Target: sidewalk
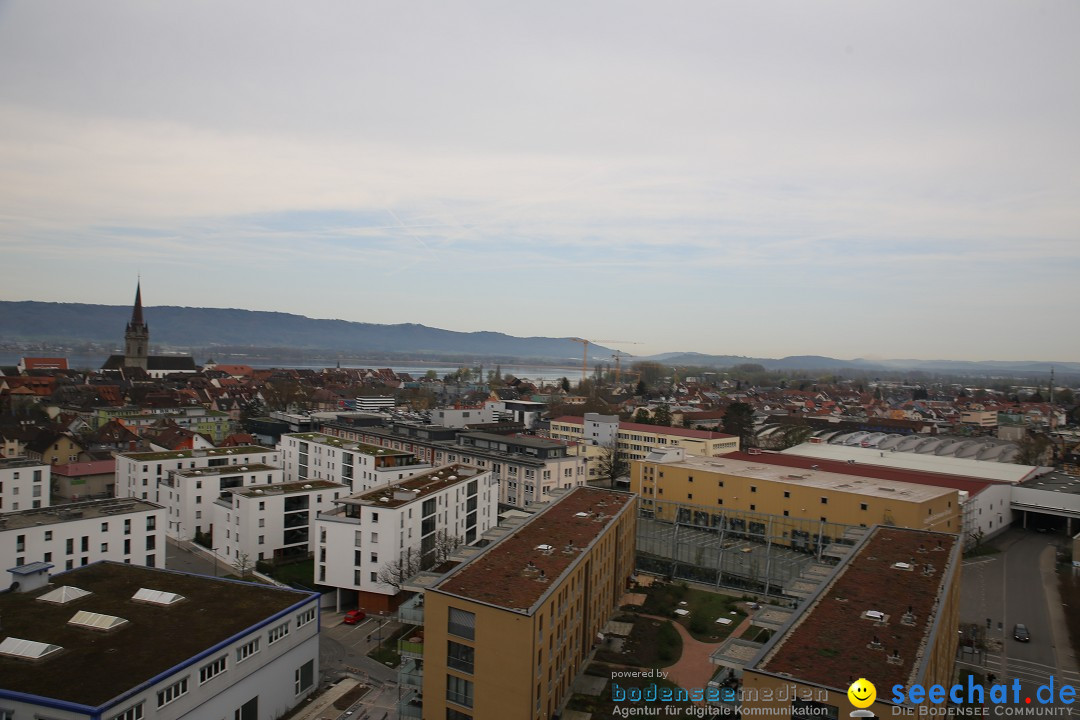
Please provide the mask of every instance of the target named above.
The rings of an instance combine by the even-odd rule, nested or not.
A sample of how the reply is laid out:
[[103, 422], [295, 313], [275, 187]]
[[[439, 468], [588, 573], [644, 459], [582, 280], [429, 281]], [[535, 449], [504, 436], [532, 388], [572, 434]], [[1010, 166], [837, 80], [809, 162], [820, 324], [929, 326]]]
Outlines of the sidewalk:
[[334, 702], [360, 684], [359, 680], [344, 679], [316, 698], [301, 712], [297, 713], [292, 720], [334, 720], [345, 711], [331, 707]]
[[1056, 664], [1058, 670], [1076, 672], [1080, 669], [1075, 649], [1071, 645], [1064, 609], [1059, 589], [1059, 580], [1056, 570], [1056, 549], [1052, 546], [1047, 546], [1040, 555], [1040, 569], [1048, 607], [1048, 611], [1052, 634], [1051, 642], [1055, 652]]

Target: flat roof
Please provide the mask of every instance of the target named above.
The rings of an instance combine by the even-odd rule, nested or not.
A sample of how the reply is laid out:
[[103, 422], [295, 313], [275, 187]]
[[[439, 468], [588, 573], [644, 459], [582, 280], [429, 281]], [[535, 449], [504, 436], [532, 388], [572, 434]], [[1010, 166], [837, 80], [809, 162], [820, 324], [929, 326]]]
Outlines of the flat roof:
[[635, 499], [633, 494], [589, 487], [578, 487], [527, 520], [515, 530], [487, 547], [483, 552], [460, 566], [436, 585], [435, 589], [464, 598], [518, 612], [532, 613], [536, 604], [582, 556], [588, 548]]
[[279, 452], [274, 448], [253, 445], [222, 448], [210, 448], [194, 450], [151, 452], [117, 453], [117, 457], [123, 457], [139, 461], [153, 461], [190, 458], [195, 457], [227, 457], [233, 455], [273, 452]]
[[249, 497], [264, 497], [274, 495], [290, 494], [323, 490], [346, 488], [346, 485], [325, 480], [308, 480], [288, 483], [278, 483], [230, 489], [233, 494]]
[[[717, 432], [647, 424], [624, 421], [620, 421], [618, 425], [619, 430], [635, 431], [663, 435], [685, 437], [699, 439], [733, 439], [737, 436]], [[560, 423], [584, 425], [585, 418], [576, 416], [562, 416], [550, 421]]]
[[1038, 468], [1031, 466], [915, 453], [883, 451], [877, 449], [819, 443], [804, 443], [783, 451], [786, 454], [843, 461], [853, 460], [857, 463], [896, 468], [965, 476], [985, 480], [992, 480], [1017, 483], [1032, 475]]
[[468, 431], [460, 434], [459, 437], [471, 437], [488, 441], [541, 449], [552, 449], [565, 446], [564, 445], [551, 439], [532, 436], [510, 435], [505, 435], [480, 431]]
[[759, 463], [765, 463], [794, 468], [811, 469], [815, 466], [820, 470], [848, 475], [894, 481], [937, 486], [967, 491], [973, 496], [995, 482], [975, 479], [970, 477], [872, 465], [842, 462], [837, 460], [819, 459], [774, 452], [763, 452], [757, 456], [742, 452], [722, 454], [721, 458], [730, 458]]
[[[293, 437], [321, 444], [333, 446], [345, 450], [370, 455], [413, 455], [409, 452], [397, 450], [370, 445], [357, 441], [315, 432], [306, 433], [290, 433], [282, 437]], [[365, 431], [369, 428], [360, 428]]]
[[20, 469], [26, 467], [51, 467], [48, 463], [41, 461], [28, 460], [24, 458], [0, 458], [0, 469]]
[[702, 471], [813, 488], [858, 494], [863, 496], [899, 499], [914, 502], [922, 502], [952, 494], [953, 489], [915, 483], [864, 477], [859, 475], [825, 471], [821, 469], [794, 473], [790, 467], [771, 464], [759, 456], [748, 455], [746, 460], [728, 454], [716, 458], [686, 455], [684, 460], [657, 464], [668, 466], [682, 466]]
[[260, 463], [253, 463], [244, 465], [230, 465], [194, 468], [189, 468], [171, 471], [175, 475], [185, 477], [201, 477], [240, 474], [246, 472], [259, 472], [279, 470], [279, 467]]
[[1080, 477], [1057, 471], [1048, 473], [1028, 479], [1016, 485], [1021, 488], [1051, 492], [1058, 492], [1070, 494], [1080, 494]]
[[0, 514], [0, 530], [20, 529], [40, 525], [50, 525], [77, 520], [100, 518], [163, 509], [159, 504], [135, 498], [108, 498], [104, 499], [58, 505], [43, 508], [10, 512]]
[[[897, 684], [910, 685], [932, 640], [938, 599], [958, 557], [957, 535], [892, 527], [876, 526], [814, 598], [799, 611], [787, 629], [779, 632], [754, 668], [770, 673], [790, 675], [793, 679], [843, 691], [850, 685], [850, 678], [871, 677], [877, 687], [887, 688]], [[883, 622], [863, 615], [868, 611], [882, 612]], [[943, 625], [936, 632], [956, 632], [953, 626]], [[888, 662], [895, 651], [899, 653], [899, 663]], [[913, 617], [908, 624], [904, 617], [910, 608]], [[907, 564], [908, 568], [893, 567], [897, 563]]]
[[[97, 707], [209, 649], [274, 618], [278, 614], [313, 597], [312, 593], [112, 562], [101, 562], [52, 576], [52, 584], [30, 593], [10, 593], [0, 596], [4, 635], [63, 647], [63, 651], [35, 663], [0, 656], [0, 676], [3, 689]], [[129, 622], [113, 632], [103, 633], [67, 624], [79, 609], [121, 617]], [[93, 593], [62, 606], [35, 599], [60, 585], [73, 586]], [[132, 596], [141, 588], [179, 594], [186, 599], [168, 607], [132, 601]]]
[[[345, 499], [346, 503], [384, 507], [399, 507], [418, 500], [439, 491], [473, 479], [488, 471], [460, 464], [453, 464], [440, 467], [392, 484], [367, 491]], [[408, 491], [412, 497], [404, 498], [395, 497], [395, 491]]]

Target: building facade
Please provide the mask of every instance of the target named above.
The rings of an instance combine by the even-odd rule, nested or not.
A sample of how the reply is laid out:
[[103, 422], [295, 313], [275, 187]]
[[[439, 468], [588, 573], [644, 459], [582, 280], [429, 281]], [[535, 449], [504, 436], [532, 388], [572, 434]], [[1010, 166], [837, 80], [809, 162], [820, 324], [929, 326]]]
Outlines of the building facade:
[[55, 567], [69, 570], [100, 561], [109, 561], [164, 568], [166, 551], [165, 534], [165, 509], [154, 503], [130, 499], [105, 499], [63, 505], [36, 510], [24, 510], [0, 515], [0, 567], [7, 569], [37, 562], [52, 563]]
[[457, 546], [474, 544], [483, 533], [498, 522], [498, 490], [491, 472], [457, 464], [444, 466], [389, 485], [335, 500], [334, 509], [318, 514], [316, 521], [318, 537], [315, 582], [337, 588], [337, 607], [356, 605], [367, 610], [382, 611], [396, 609], [401, 585], [414, 574], [443, 562]]
[[633, 571], [637, 500], [630, 494], [592, 488], [575, 488], [556, 499], [548, 507], [446, 575], [424, 592], [422, 642], [406, 642], [405, 653], [423, 661], [421, 692], [407, 687], [399, 707], [400, 715], [430, 718], [550, 718], [559, 714], [570, 695], [574, 677], [584, 663], [598, 634], [616, 609]]
[[0, 715], [15, 718], [52, 718], [67, 720], [199, 720], [226, 718], [233, 720], [275, 720], [302, 702], [317, 688], [319, 664], [318, 594], [268, 586], [104, 562], [52, 576], [50, 586], [43, 577], [39, 587], [27, 582], [28, 591], [0, 595], [5, 637], [0, 646]]
[[0, 513], [31, 509], [46, 508], [50, 503], [50, 488], [51, 480], [50, 465], [38, 461], [25, 459], [10, 459], [0, 458]]
[[422, 461], [410, 452], [392, 450], [315, 432], [283, 435], [279, 444], [286, 481], [325, 480], [348, 486], [351, 494], [361, 492], [402, 480], [431, 468], [430, 464]]
[[608, 447], [614, 445], [619, 456], [626, 460], [641, 460], [655, 448], [680, 447], [690, 455], [709, 457], [739, 450], [739, 439], [735, 436], [709, 431], [659, 426], [621, 421], [616, 417], [587, 412], [584, 417], [565, 416], [551, 421], [550, 432], [552, 438]]

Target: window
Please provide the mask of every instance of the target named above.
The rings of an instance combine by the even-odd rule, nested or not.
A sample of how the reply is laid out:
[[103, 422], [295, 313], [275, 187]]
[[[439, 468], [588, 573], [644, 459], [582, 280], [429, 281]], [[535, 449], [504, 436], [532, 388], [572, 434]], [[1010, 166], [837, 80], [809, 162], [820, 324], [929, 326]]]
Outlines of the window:
[[146, 520], [146, 527], [147, 531], [156, 529], [156, 516], [148, 516]]
[[124, 519], [124, 534], [126, 535], [131, 533], [131, 519]]
[[44, 536], [44, 540], [47, 541], [51, 541], [53, 538], [53, 533], [50, 529], [49, 531], [45, 531]]
[[89, 552], [89, 536], [83, 536], [81, 539], [81, 552]]
[[752, 493], [756, 493], [757, 491], [757, 486], [752, 486], [754, 485], [750, 486], [750, 492]]
[[[136, 705], [129, 708], [113, 716], [108, 720], [143, 720], [144, 716], [144, 703], [141, 702]], [[0, 710], [0, 720], [11, 720], [12, 716], [5, 716]]]
[[316, 611], [315, 608], [311, 608], [295, 616], [298, 629], [299, 628], [313, 621], [316, 615]]
[[452, 708], [447, 707], [446, 720], [473, 720], [472, 716]]
[[255, 696], [244, 704], [234, 712], [233, 720], [257, 720], [258, 716], [258, 696]]
[[151, 535], [146, 537], [146, 550], [156, 550], [156, 536]]
[[448, 641], [448, 647], [447, 664], [450, 668], [471, 674], [474, 672], [474, 655], [475, 651], [472, 647], [452, 641]]
[[66, 548], [66, 554], [74, 554], [74, 540], [70, 538], [66, 540], [65, 550]]
[[262, 545], [265, 544], [265, 537], [264, 535], [260, 535], [259, 537], [258, 535], [258, 544]]
[[227, 662], [227, 655], [222, 655], [211, 662], [201, 667], [199, 671], [200, 684], [205, 683], [214, 677], [222, 673], [226, 670]]
[[157, 693], [157, 707], [162, 708], [188, 692], [188, 678], [186, 677], [176, 683]]
[[451, 675], [447, 675], [447, 700], [469, 708], [473, 707], [473, 682]]
[[821, 497], [820, 500], [821, 504], [828, 504], [828, 498], [826, 497]]
[[370, 556], [372, 564], [373, 563], [377, 563], [378, 561], [378, 554], [373, 552]]
[[274, 643], [288, 635], [289, 631], [289, 623], [285, 622], [271, 629], [268, 634], [268, 645]]
[[378, 523], [379, 519], [379, 514], [376, 512], [372, 512], [371, 515], [371, 522], [374, 523]]
[[866, 503], [860, 503], [860, 510], [864, 511], [868, 510], [868, 504]]
[[259, 638], [256, 638], [236, 649], [236, 660], [238, 663], [245, 660], [259, 651]]
[[294, 693], [298, 695], [312, 687], [313, 683], [313, 660], [309, 660], [301, 666], [295, 670]]
[[693, 494], [692, 493], [688, 493], [687, 495], [687, 499], [690, 500], [694, 499], [693, 498]]
[[131, 554], [131, 539], [124, 539], [124, 554]]
[[784, 491], [784, 498], [790, 498], [790, 491]]
[[378, 533], [372, 531], [371, 536], [371, 542], [373, 543], [377, 543], [378, 541]]
[[448, 621], [448, 632], [459, 637], [470, 640], [475, 640], [475, 614], [470, 612], [450, 607]]

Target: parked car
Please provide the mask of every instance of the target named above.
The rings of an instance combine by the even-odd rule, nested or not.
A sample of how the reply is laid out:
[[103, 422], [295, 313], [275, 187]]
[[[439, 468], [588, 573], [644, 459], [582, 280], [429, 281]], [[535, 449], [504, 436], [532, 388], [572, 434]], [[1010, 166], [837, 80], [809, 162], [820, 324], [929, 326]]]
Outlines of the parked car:
[[366, 618], [366, 611], [358, 609], [356, 610], [351, 610], [345, 613], [342, 622], [345, 624], [357, 624]]
[[1028, 630], [1024, 624], [1017, 624], [1014, 626], [1013, 635], [1014, 639], [1021, 642], [1030, 642], [1030, 635]]

